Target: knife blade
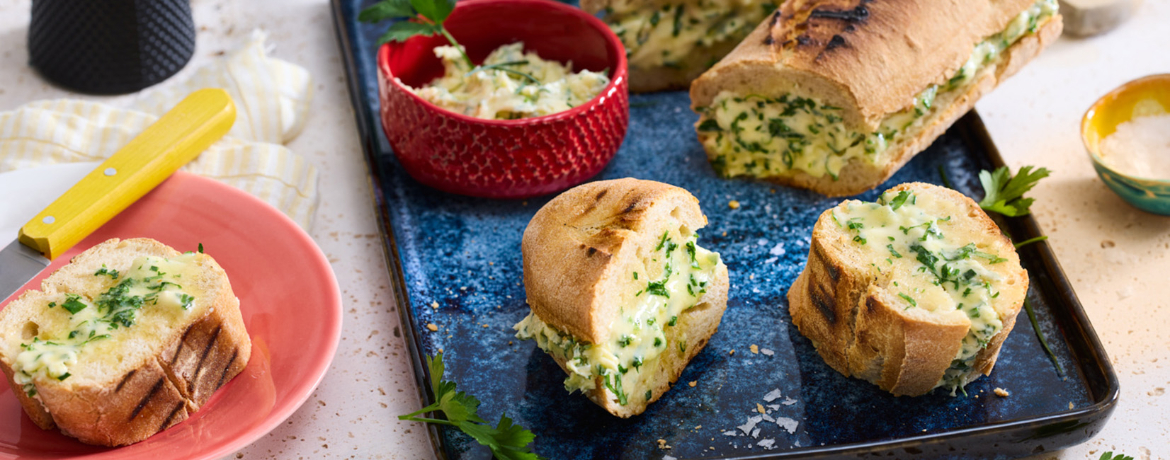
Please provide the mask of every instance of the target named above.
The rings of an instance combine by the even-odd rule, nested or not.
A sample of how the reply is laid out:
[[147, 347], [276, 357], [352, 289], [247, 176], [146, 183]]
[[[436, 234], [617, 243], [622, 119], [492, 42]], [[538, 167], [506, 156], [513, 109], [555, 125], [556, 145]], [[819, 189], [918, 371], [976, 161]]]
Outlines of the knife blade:
[[192, 93], [96, 168], [22, 227], [16, 240], [0, 251], [0, 299], [7, 299], [47, 267], [51, 262], [147, 193], [226, 134], [235, 121], [236, 109], [231, 97], [223, 89], [204, 89]]

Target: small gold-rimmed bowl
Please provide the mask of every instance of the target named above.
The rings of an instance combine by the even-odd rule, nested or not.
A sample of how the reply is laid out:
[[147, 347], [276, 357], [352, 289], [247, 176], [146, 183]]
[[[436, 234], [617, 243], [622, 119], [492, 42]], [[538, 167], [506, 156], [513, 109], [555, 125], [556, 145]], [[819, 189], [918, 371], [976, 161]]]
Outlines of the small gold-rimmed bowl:
[[[1105, 160], [1099, 147], [1103, 139], [1117, 131], [1118, 125], [1141, 116], [1170, 114], [1170, 74], [1158, 74], [1137, 79], [1124, 84], [1097, 100], [1083, 116], [1081, 128], [1082, 138], [1097, 174], [1108, 187], [1123, 199], [1141, 210], [1162, 215], [1170, 215], [1170, 177], [1141, 177], [1118, 170]], [[1113, 154], [1124, 154], [1124, 152], [1113, 152]]]

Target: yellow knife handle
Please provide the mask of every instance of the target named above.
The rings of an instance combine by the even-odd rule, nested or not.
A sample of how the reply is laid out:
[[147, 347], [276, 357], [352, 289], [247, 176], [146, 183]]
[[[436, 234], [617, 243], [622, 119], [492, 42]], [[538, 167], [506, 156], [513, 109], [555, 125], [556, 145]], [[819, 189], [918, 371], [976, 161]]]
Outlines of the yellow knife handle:
[[231, 97], [223, 89], [204, 89], [192, 93], [71, 188], [21, 228], [19, 236], [20, 242], [43, 253], [48, 259], [55, 259], [151, 190], [226, 134], [235, 122], [236, 109]]

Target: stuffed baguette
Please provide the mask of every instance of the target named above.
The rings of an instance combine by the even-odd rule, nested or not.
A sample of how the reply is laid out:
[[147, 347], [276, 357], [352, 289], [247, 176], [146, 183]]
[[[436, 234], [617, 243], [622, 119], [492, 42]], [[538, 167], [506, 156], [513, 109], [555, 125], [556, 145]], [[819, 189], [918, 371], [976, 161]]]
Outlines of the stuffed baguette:
[[855, 0], [788, 1], [721, 62], [695, 80], [691, 88], [692, 108], [701, 115], [695, 127], [713, 168], [726, 177], [742, 176], [762, 178], [832, 196], [852, 195], [876, 187], [927, 146], [995, 86], [1023, 66], [1060, 35], [1061, 23], [1056, 0], [967, 0], [959, 1], [913, 0], [870, 2]]
[[1002, 344], [1012, 329], [1027, 292], [1029, 280], [1010, 241], [975, 202], [954, 190], [922, 183], [908, 183], [889, 189], [873, 204], [850, 199], [823, 213], [814, 226], [807, 265], [788, 292], [790, 315], [801, 333], [810, 339], [827, 364], [846, 376], [867, 380], [896, 395], [922, 395], [940, 386], [953, 394], [981, 375], [990, 375]]
[[653, 181], [622, 179], [589, 183], [573, 188], [549, 202], [535, 215], [525, 231], [522, 242], [525, 290], [532, 312], [516, 326], [518, 339], [534, 339], [568, 374], [564, 384], [567, 391], [580, 391], [611, 414], [624, 418], [642, 413], [650, 403], [662, 396], [717, 329], [727, 304], [728, 273], [718, 254], [697, 246], [697, 230], [707, 225], [696, 198], [683, 189]]
[[692, 80], [728, 53], [777, 7], [779, 0], [581, 0], [581, 8], [590, 13], [602, 13], [602, 18], [622, 41], [627, 53], [630, 92], [644, 92], [686, 88]]

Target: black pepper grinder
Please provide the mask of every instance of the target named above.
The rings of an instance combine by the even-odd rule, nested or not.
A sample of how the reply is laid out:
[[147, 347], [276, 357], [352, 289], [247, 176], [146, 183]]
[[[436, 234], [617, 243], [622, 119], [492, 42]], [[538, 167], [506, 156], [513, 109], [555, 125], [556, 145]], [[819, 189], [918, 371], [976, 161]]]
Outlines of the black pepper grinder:
[[183, 68], [193, 55], [195, 44], [195, 30], [189, 0], [33, 0], [28, 42], [30, 63], [44, 78], [57, 85], [80, 92], [94, 94], [121, 94], [135, 92], [165, 80]]

